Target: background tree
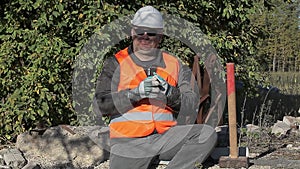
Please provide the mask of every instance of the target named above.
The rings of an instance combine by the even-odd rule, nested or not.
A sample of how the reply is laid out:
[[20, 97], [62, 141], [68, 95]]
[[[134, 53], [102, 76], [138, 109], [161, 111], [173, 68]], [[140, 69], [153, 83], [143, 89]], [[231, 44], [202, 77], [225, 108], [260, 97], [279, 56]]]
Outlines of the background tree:
[[299, 11], [300, 1], [288, 1], [272, 0], [270, 1], [258, 1], [256, 5], [257, 7], [255, 12], [250, 18], [253, 27], [260, 31], [264, 36], [261, 36], [257, 44], [258, 55], [262, 63], [266, 63], [264, 65], [266, 71], [283, 71], [281, 72], [290, 71], [299, 71], [299, 51], [300, 44], [299, 40], [300, 36], [299, 23]]

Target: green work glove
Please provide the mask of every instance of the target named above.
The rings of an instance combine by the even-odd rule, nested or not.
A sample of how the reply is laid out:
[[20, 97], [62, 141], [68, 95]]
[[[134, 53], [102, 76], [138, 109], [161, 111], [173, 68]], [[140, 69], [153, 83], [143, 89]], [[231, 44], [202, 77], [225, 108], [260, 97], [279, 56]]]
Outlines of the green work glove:
[[[160, 76], [158, 74], [154, 73], [155, 80], [159, 82], [159, 86], [160, 92], [159, 96], [163, 95], [164, 97], [165, 102], [166, 100], [166, 105], [170, 106], [173, 108], [176, 108], [171, 106], [175, 104], [182, 102], [181, 101], [181, 96], [180, 89], [176, 87], [171, 85], [164, 79]], [[164, 98], [163, 97], [159, 97], [162, 98]]]
[[156, 73], [154, 71], [154, 76], [157, 80], [159, 83], [160, 92], [167, 96], [167, 97], [171, 95], [173, 87], [174, 86], [172, 86], [164, 79]]
[[151, 77], [148, 77], [141, 82], [140, 83], [137, 87], [129, 91], [128, 96], [128, 98], [130, 98], [134, 100], [139, 100], [145, 98], [157, 98], [160, 91], [159, 87], [159, 83], [153, 76], [149, 76]]

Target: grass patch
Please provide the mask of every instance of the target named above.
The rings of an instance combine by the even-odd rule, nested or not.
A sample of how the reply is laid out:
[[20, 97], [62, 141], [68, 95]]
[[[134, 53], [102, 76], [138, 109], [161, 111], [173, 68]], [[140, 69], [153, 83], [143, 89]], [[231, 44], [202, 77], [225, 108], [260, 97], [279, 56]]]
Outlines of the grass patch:
[[271, 72], [270, 75], [269, 80], [271, 85], [274, 86], [278, 87], [281, 91], [281, 93], [285, 94], [294, 95], [300, 95], [300, 72]]

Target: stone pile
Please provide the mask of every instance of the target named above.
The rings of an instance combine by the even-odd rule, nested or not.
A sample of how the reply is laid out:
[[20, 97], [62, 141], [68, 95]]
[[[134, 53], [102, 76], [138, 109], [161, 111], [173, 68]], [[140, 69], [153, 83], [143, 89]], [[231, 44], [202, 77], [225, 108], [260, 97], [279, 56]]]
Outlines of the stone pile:
[[[291, 132], [299, 132], [300, 134], [300, 117], [284, 116], [282, 121], [278, 120], [271, 128], [271, 134], [279, 138], [283, 138], [284, 137]], [[261, 129], [259, 126], [251, 124], [247, 124], [246, 127], [248, 133], [259, 132], [260, 128]]]

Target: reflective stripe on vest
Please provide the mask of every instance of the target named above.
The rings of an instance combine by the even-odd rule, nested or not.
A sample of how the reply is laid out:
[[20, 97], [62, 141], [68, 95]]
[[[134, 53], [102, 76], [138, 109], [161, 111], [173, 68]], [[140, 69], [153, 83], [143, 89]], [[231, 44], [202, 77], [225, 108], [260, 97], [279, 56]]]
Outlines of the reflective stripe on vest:
[[122, 115], [111, 120], [111, 123], [117, 122], [132, 121], [143, 121], [147, 120], [149, 121], [153, 120], [152, 113], [153, 112], [129, 112], [131, 113], [126, 113]]
[[111, 120], [111, 123], [117, 122], [132, 121], [148, 121], [152, 120], [157, 121], [173, 121], [175, 120], [172, 114], [159, 113], [155, 113], [152, 117], [152, 112], [129, 112], [131, 113], [126, 113], [122, 115]]
[[[133, 137], [141, 137], [146, 136], [150, 134], [155, 130], [159, 133], [163, 133], [171, 127], [177, 124], [176, 120], [174, 118], [171, 110], [163, 102], [153, 99], [143, 99], [139, 104], [139, 106], [133, 108], [127, 112], [118, 117], [114, 117], [111, 121], [110, 126], [110, 138]], [[141, 81], [148, 77], [147, 76], [143, 68], [135, 64], [131, 58], [128, 53], [128, 48], [120, 51], [115, 56], [119, 63], [120, 69], [120, 78], [119, 82], [118, 91], [127, 89], [131, 89], [137, 87]], [[173, 56], [163, 53], [163, 58], [166, 65], [166, 68], [157, 67], [156, 73], [166, 80], [170, 85], [175, 86], [177, 85], [179, 70], [179, 60]]]

